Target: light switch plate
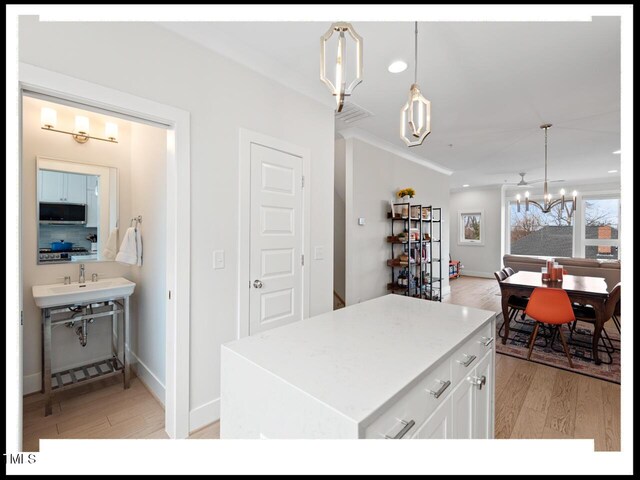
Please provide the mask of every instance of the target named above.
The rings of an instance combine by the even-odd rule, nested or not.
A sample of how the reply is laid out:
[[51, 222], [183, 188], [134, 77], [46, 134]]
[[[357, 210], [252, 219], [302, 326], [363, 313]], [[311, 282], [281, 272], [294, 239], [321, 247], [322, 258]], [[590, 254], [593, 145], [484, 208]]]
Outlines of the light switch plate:
[[323, 260], [324, 256], [324, 250], [322, 246], [316, 246], [314, 250], [314, 259], [317, 260]]
[[213, 268], [216, 269], [223, 269], [225, 266], [225, 257], [224, 250], [216, 250], [212, 253], [214, 253], [213, 258]]
[[365, 218], [363, 217], [359, 217], [358, 220], [358, 225], [365, 225]]

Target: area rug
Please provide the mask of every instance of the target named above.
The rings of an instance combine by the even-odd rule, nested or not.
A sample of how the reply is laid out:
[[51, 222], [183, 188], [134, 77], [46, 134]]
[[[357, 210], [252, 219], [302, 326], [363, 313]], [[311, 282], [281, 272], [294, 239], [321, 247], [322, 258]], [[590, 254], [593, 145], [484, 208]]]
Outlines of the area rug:
[[[543, 333], [542, 327], [539, 331], [530, 361], [539, 363], [620, 384], [620, 340], [618, 332], [614, 329], [607, 329], [611, 342], [607, 342], [609, 353], [605, 349], [602, 339], [599, 346], [599, 356], [602, 361], [601, 365], [596, 365], [592, 358], [591, 342], [593, 326], [586, 323], [580, 322], [570, 337], [566, 324], [562, 326], [564, 335], [567, 340], [574, 367], [570, 368], [560, 340], [557, 336], [552, 340], [553, 334], [549, 329]], [[502, 313], [497, 313], [496, 318], [496, 352], [519, 358], [527, 359], [530, 334], [533, 329], [535, 322], [528, 317], [523, 320], [519, 317], [511, 321], [509, 336], [505, 345], [501, 344], [504, 333]], [[612, 352], [611, 346], [615, 347]]]

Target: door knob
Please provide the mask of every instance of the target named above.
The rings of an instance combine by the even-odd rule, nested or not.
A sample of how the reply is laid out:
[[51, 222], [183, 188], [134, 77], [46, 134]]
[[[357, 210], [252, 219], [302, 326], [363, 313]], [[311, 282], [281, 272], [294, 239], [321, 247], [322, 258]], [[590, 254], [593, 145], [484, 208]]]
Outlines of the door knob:
[[259, 280], [255, 280], [253, 283], [254, 288], [261, 288], [263, 287], [263, 283]]

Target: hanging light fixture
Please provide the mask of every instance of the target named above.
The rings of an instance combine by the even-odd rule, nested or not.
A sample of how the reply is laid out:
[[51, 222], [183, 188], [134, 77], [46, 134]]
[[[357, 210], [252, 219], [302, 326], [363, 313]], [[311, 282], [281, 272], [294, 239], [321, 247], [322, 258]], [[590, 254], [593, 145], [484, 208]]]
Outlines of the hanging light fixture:
[[[355, 31], [350, 23], [342, 22], [337, 22], [332, 24], [325, 34], [320, 37], [320, 78], [327, 86], [336, 99], [336, 111], [340, 112], [343, 108], [345, 96], [350, 96], [353, 90], [362, 80], [362, 76], [363, 64], [362, 59], [363, 43], [362, 39]], [[335, 63], [335, 78], [333, 82], [327, 77], [326, 55], [327, 43], [334, 33], [338, 33], [337, 49]], [[355, 42], [356, 54], [355, 64], [356, 66], [356, 77], [348, 84], [346, 78], [347, 72], [346, 64], [347, 56], [347, 38], [345, 33], [348, 33], [351, 39]]]
[[[544, 124], [539, 127], [545, 131], [545, 169], [543, 189], [543, 200], [542, 204], [529, 198], [530, 194], [529, 191], [525, 192], [525, 206], [527, 213], [529, 210], [529, 204], [532, 204], [538, 207], [544, 213], [549, 213], [553, 207], [560, 204], [563, 211], [565, 208], [565, 189], [560, 189], [560, 198], [552, 200], [552, 194], [548, 192], [547, 165], [548, 157], [547, 153], [548, 139], [548, 130], [553, 124]], [[572, 201], [570, 210], [568, 212], [568, 216], [571, 217], [575, 211], [577, 196], [577, 191], [572, 191]], [[517, 211], [520, 212], [520, 196], [519, 193], [516, 197]]]
[[418, 25], [415, 21], [415, 36], [414, 83], [410, 86], [409, 98], [407, 102], [401, 110], [401, 126], [400, 133], [401, 137], [409, 147], [421, 145], [426, 137], [431, 131], [431, 102], [423, 96], [417, 83], [418, 43]]

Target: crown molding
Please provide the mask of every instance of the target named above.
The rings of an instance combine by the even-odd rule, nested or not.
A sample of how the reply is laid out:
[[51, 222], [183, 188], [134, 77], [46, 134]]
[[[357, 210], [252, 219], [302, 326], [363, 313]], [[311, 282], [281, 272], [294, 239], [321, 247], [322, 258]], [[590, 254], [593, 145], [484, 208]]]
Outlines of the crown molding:
[[433, 162], [417, 155], [410, 153], [399, 147], [370, 133], [355, 127], [348, 128], [339, 130], [335, 133], [346, 139], [355, 138], [381, 149], [435, 171], [449, 176], [453, 174], [453, 170], [448, 169], [435, 162]]

